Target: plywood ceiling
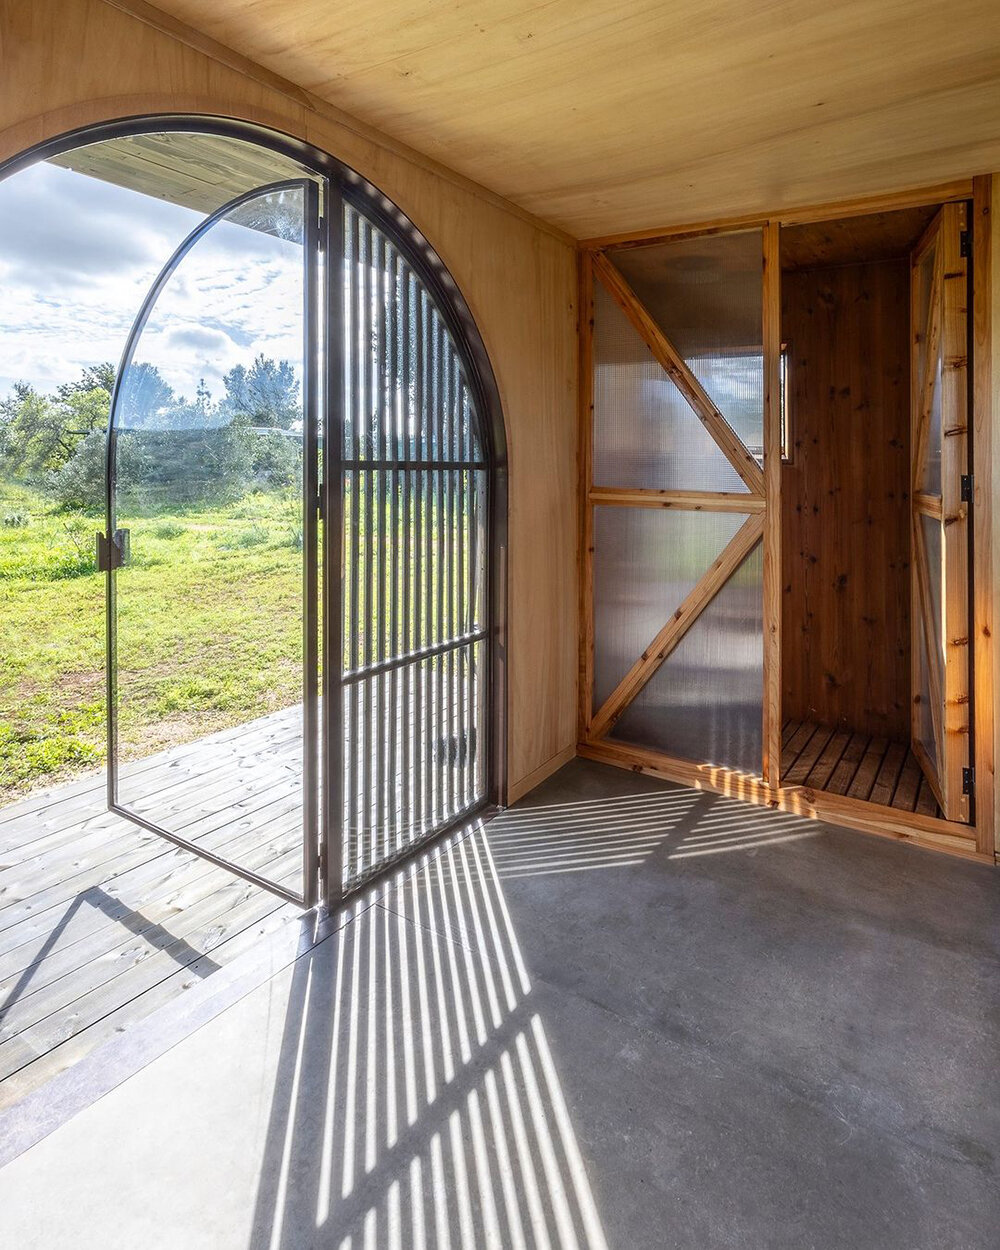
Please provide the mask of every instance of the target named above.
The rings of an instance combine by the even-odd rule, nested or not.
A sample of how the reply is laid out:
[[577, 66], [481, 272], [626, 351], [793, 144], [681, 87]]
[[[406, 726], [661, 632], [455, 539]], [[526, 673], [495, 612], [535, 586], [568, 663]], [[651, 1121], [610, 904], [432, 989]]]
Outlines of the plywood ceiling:
[[1000, 25], [996, 0], [830, 0], [547, 0], [157, 0], [163, 11], [579, 237], [805, 205], [940, 182], [1000, 168]]

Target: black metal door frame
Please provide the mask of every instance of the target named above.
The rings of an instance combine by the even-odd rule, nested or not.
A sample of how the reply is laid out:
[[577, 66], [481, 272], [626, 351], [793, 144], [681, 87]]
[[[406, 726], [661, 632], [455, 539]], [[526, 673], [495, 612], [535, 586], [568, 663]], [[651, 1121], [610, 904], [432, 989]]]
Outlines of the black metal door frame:
[[[109, 692], [109, 808], [174, 843], [258, 885], [308, 908], [321, 899], [331, 908], [476, 815], [485, 818], [506, 803], [507, 726], [506, 617], [507, 593], [507, 451], [501, 400], [488, 355], [466, 301], [440, 257], [405, 214], [361, 174], [304, 141], [242, 120], [201, 115], [138, 115], [80, 128], [39, 144], [0, 165], [0, 180], [46, 158], [85, 145], [141, 133], [189, 132], [241, 139], [293, 158], [312, 174], [294, 182], [308, 188], [306, 289], [304, 399], [304, 722], [304, 890], [299, 896], [119, 807], [114, 777], [117, 739], [114, 717], [114, 569], [116, 554], [113, 497], [114, 434], [109, 420], [106, 536]], [[344, 456], [343, 222], [347, 202], [388, 237], [427, 290], [456, 347], [474, 404], [487, 465], [486, 608], [484, 630], [489, 652], [485, 698], [484, 794], [480, 802], [447, 827], [435, 830], [363, 880], [345, 887], [343, 880], [343, 795], [342, 564]], [[278, 184], [238, 196], [204, 220], [175, 253], [146, 298], [125, 349], [130, 352], [161, 287], [193, 244], [226, 212]]]

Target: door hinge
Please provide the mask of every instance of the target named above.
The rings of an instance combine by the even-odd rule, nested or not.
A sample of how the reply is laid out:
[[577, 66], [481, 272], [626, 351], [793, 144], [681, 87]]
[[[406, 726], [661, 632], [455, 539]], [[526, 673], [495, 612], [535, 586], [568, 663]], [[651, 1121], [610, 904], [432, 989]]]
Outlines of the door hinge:
[[960, 232], [960, 257], [967, 258], [971, 257], [971, 235], [969, 230], [965, 229]]
[[973, 499], [973, 475], [966, 474], [961, 476], [961, 501], [971, 503]]
[[102, 532], [96, 533], [96, 559], [98, 571], [106, 572], [126, 565], [129, 561], [130, 549], [130, 531], [126, 529], [116, 529], [110, 539]]
[[974, 794], [975, 782], [975, 771], [973, 767], [963, 767], [962, 774], [962, 794], [970, 796]]

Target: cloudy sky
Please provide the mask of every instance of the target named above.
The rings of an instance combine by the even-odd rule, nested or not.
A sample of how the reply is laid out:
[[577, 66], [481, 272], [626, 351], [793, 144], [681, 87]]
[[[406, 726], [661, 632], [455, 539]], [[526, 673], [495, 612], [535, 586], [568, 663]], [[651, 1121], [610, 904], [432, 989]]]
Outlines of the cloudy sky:
[[[43, 392], [77, 377], [86, 365], [120, 360], [127, 334], [147, 292], [173, 251], [203, 215], [54, 165], [40, 163], [0, 182], [0, 398], [6, 395], [15, 381], [27, 381]], [[191, 396], [202, 378], [216, 396], [221, 392], [221, 376], [237, 363], [249, 364], [257, 354], [290, 361], [301, 374], [302, 247], [240, 225], [221, 223], [193, 249], [157, 300], [135, 358], [155, 364], [180, 394]]]

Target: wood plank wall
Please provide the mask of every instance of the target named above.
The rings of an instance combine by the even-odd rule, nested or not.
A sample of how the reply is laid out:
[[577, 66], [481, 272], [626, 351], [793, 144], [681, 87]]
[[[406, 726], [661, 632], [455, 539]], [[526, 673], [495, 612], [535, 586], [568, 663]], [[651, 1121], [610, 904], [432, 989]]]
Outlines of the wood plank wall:
[[507, 425], [510, 474], [508, 678], [509, 682], [509, 794], [516, 798], [575, 753], [578, 599], [576, 253], [571, 240], [492, 193], [445, 169], [189, 30], [164, 30], [167, 19], [139, 1], [135, 17], [110, 0], [0, 0], [0, 162], [50, 137], [97, 121], [158, 112], [199, 112], [247, 119], [299, 136], [342, 159], [376, 184], [413, 219], [452, 272], [476, 319], [496, 373]]
[[788, 397], [793, 461], [782, 468], [783, 534], [783, 713], [786, 718], [808, 720], [905, 740], [909, 738], [910, 625], [908, 498], [909, 440], [908, 267], [905, 259], [791, 271], [783, 274], [783, 338], [788, 345]]

